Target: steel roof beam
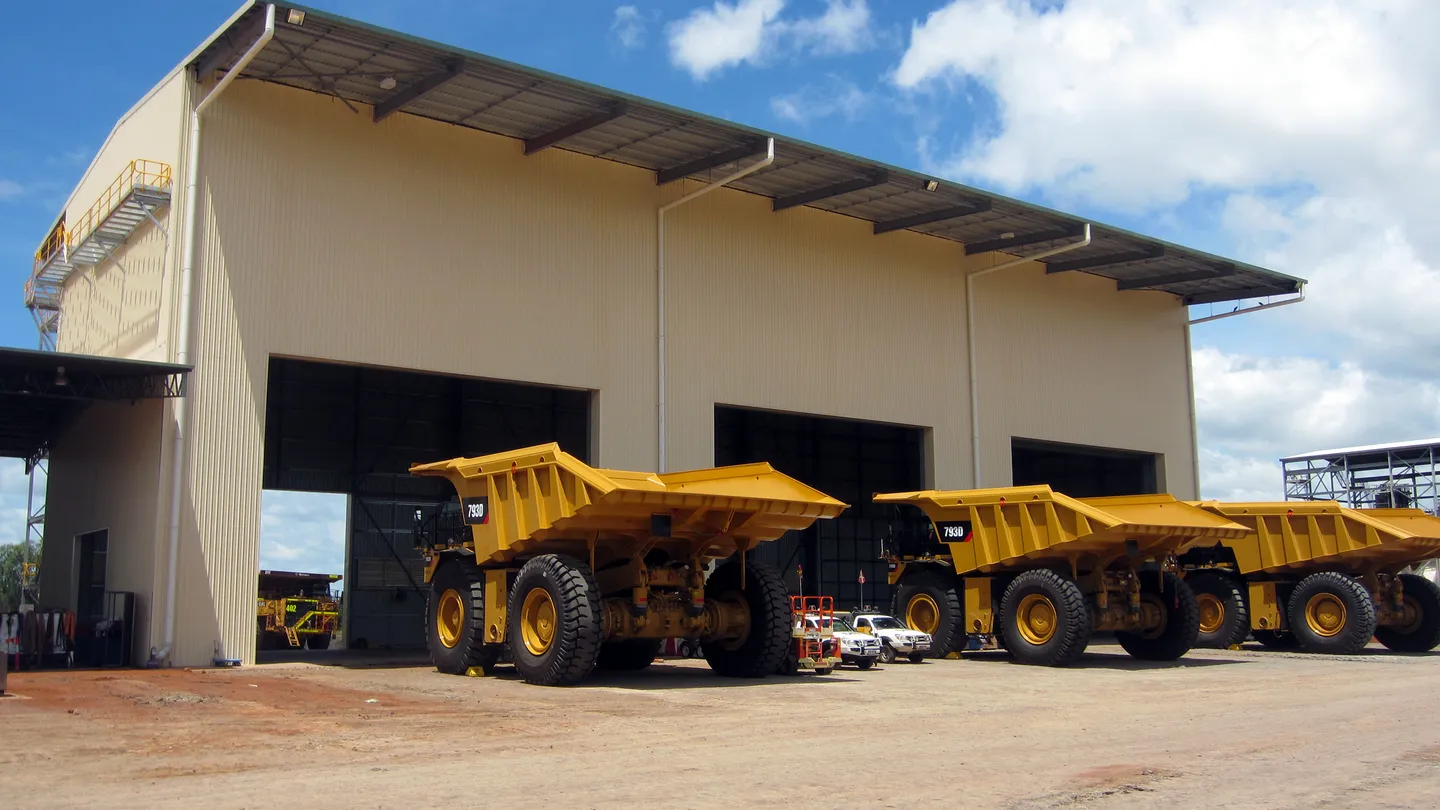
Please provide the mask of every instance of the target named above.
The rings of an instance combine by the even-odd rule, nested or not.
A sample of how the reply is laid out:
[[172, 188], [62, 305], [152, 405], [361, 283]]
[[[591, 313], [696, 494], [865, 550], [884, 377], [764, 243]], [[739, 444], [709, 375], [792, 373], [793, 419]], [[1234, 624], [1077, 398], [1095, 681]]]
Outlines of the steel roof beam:
[[966, 244], [964, 249], [967, 256], [996, 251], [1005, 251], [1011, 248], [1023, 247], [1048, 242], [1079, 237], [1083, 233], [1084, 225], [1078, 224], [1069, 227], [1016, 235], [1010, 238], [999, 238]]
[[943, 221], [965, 217], [991, 210], [991, 201], [987, 199], [970, 205], [953, 207], [909, 216], [887, 221], [874, 223], [874, 234], [878, 235], [890, 232]]
[[233, 28], [225, 33], [212, 47], [210, 54], [195, 64], [195, 77], [200, 81], [207, 79], [211, 73], [230, 62], [251, 46], [257, 39], [265, 28], [265, 19], [264, 8], [260, 7], [260, 13], [255, 15], [241, 27]]
[[1121, 281], [1117, 282], [1117, 291], [1138, 290], [1190, 282], [1211, 280], [1235, 275], [1238, 271], [1232, 266], [1227, 265], [1222, 267], [1215, 267], [1185, 272], [1181, 272], [1155, 277]]
[[755, 139], [742, 145], [709, 155], [669, 168], [656, 171], [656, 185], [664, 185], [700, 172], [750, 157], [762, 154], [767, 151], [768, 142], [764, 139]]
[[1053, 263], [1047, 263], [1046, 272], [1050, 274], [1094, 269], [1118, 264], [1141, 261], [1158, 258], [1164, 256], [1164, 248], [1159, 246], [1144, 250], [1123, 252]]
[[860, 178], [840, 182], [827, 186], [773, 199], [772, 210], [776, 212], [880, 185], [889, 181], [889, 172], [881, 170]]
[[399, 110], [409, 103], [416, 100], [459, 76], [464, 68], [464, 61], [456, 59], [447, 62], [444, 70], [433, 74], [399, 91], [375, 105], [373, 119], [377, 123]]
[[529, 155], [554, 145], [564, 140], [624, 116], [629, 111], [625, 103], [614, 103], [606, 109], [525, 140], [524, 154]]
[[1297, 289], [1290, 287], [1260, 287], [1219, 292], [1203, 293], [1185, 296], [1183, 300], [1186, 305], [1195, 305], [1233, 301], [1296, 293]]

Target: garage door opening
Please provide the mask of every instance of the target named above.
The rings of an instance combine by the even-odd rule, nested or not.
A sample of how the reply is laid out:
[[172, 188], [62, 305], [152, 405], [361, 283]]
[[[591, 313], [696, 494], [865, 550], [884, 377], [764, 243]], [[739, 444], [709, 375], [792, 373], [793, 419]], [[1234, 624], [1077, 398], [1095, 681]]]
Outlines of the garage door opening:
[[[349, 497], [342, 493], [328, 493], [267, 490], [262, 491], [257, 632], [257, 645], [260, 650], [293, 649], [315, 651], [344, 646], [343, 596]], [[287, 626], [295, 631], [293, 639], [283, 630]]]
[[717, 405], [715, 415], [715, 462], [722, 465], [767, 461], [777, 469], [852, 506], [836, 519], [818, 521], [803, 532], [792, 532], [773, 543], [762, 544], [756, 552], [757, 558], [778, 567], [792, 593], [833, 595], [837, 608], [856, 608], [866, 605], [889, 607], [890, 593], [880, 547], [892, 517], [889, 510], [870, 502], [875, 492], [923, 489], [924, 429]]
[[[426, 594], [421, 556], [414, 547], [412, 531], [416, 509], [430, 509], [454, 496], [446, 481], [409, 475], [410, 464], [461, 456], [483, 455], [552, 441], [582, 460], [590, 459], [590, 391], [272, 357], [269, 370], [263, 487], [285, 495], [266, 494], [269, 500], [293, 498], [295, 493], [320, 493], [344, 499], [342, 606], [341, 624], [345, 648], [375, 650], [423, 650]], [[326, 508], [326, 532], [337, 524], [334, 500]]]
[[1015, 486], [1048, 484], [1055, 491], [1074, 497], [1098, 497], [1158, 493], [1161, 487], [1159, 458], [1157, 454], [1038, 441], [1016, 438], [1012, 440], [1012, 481]]

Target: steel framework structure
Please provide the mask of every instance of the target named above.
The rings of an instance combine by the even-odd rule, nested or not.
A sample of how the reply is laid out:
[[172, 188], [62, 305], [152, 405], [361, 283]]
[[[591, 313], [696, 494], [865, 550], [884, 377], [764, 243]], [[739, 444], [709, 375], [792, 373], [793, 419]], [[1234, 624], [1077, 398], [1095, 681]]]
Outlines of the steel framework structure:
[[1286, 500], [1333, 500], [1353, 508], [1384, 507], [1416, 507], [1440, 517], [1440, 438], [1428, 440], [1318, 451], [1281, 459]]

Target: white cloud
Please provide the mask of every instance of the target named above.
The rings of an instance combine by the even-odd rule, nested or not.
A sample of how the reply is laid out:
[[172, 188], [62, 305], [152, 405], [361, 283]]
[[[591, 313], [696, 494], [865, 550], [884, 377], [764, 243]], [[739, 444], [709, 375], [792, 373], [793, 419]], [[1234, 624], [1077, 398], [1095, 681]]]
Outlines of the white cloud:
[[621, 5], [615, 9], [611, 29], [611, 34], [622, 50], [629, 51], [641, 48], [644, 44], [647, 25], [647, 21], [635, 5]]
[[772, 41], [777, 33], [773, 28], [767, 31], [767, 25], [776, 19], [785, 6], [785, 0], [738, 0], [734, 4], [717, 0], [712, 7], [696, 9], [690, 16], [672, 25], [670, 32], [671, 61], [690, 72], [695, 78], [703, 80], [719, 69], [761, 59], [767, 40]]
[[[1238, 257], [1309, 279], [1308, 300], [1299, 306], [1197, 328], [1196, 380], [1206, 494], [1265, 491], [1279, 496], [1278, 457], [1319, 447], [1392, 441], [1440, 434], [1436, 381], [1440, 373], [1440, 321], [1432, 312], [1440, 293], [1440, 220], [1440, 139], [1440, 55], [1427, 32], [1440, 31], [1440, 4], [1413, 0], [1270, 0], [1177, 0], [1165, 3], [1089, 0], [1036, 4], [1015, 0], [954, 0], [913, 25], [908, 48], [889, 78], [908, 95], [935, 108], [948, 97], [995, 111], [955, 153], [937, 153], [936, 123], [922, 127], [920, 143], [932, 171], [1018, 193], [1037, 191], [1058, 202], [1145, 214], [1154, 222], [1187, 220], [1186, 202], [1220, 201], [1220, 241], [1232, 243]], [[1268, 343], [1230, 356], [1205, 347], [1213, 337], [1267, 333]]]
[[797, 20], [789, 25], [789, 29], [801, 47], [818, 54], [842, 54], [860, 51], [870, 46], [874, 42], [871, 13], [866, 0], [827, 0], [827, 8], [820, 17]]
[[10, 180], [0, 179], [0, 200], [6, 200], [18, 197], [24, 193], [24, 187], [20, 184]]
[[1264, 357], [1226, 353], [1209, 347], [1197, 349], [1194, 356], [1195, 394], [1201, 446], [1202, 488], [1205, 497], [1241, 500], [1282, 500], [1283, 496], [1278, 458], [1309, 451], [1387, 441], [1418, 439], [1440, 434], [1440, 384], [1366, 370], [1357, 363], [1306, 357]]
[[913, 26], [910, 45], [893, 74], [894, 83], [906, 89], [977, 86], [995, 95], [998, 124], [953, 163], [953, 170], [1010, 188], [1058, 184], [1102, 203], [1137, 207], [1180, 202], [1195, 185], [1231, 188], [1341, 177], [1360, 186], [1418, 163], [1440, 172], [1440, 151], [1434, 139], [1440, 56], [1418, 32], [1440, 28], [1440, 4], [1401, 0], [1354, 3], [1283, 0], [1261, 4], [1240, 0], [1190, 0], [1138, 4], [1124, 0], [1073, 0], [1062, 7], [1039, 10], [1020, 0], [957, 0]]
[[347, 510], [348, 499], [345, 495], [322, 494], [266, 490], [262, 496], [260, 568], [272, 570], [290, 570], [319, 573], [343, 573], [345, 561]]
[[792, 52], [825, 55], [853, 53], [873, 46], [872, 19], [867, 0], [827, 0], [824, 12], [814, 17], [782, 18], [787, 0], [715, 0], [712, 6], [697, 8], [687, 17], [670, 25], [668, 31], [672, 63], [690, 72], [696, 79], [704, 80], [718, 71], [745, 63], [758, 66], [783, 54]]
[[28, 477], [25, 473], [24, 462], [18, 459], [0, 458], [0, 545], [10, 545], [19, 543], [24, 536], [28, 487]]
[[855, 120], [871, 101], [870, 97], [854, 83], [840, 77], [831, 77], [827, 84], [807, 86], [796, 92], [771, 98], [771, 111], [778, 117], [802, 125], [814, 120], [839, 115], [850, 121]]

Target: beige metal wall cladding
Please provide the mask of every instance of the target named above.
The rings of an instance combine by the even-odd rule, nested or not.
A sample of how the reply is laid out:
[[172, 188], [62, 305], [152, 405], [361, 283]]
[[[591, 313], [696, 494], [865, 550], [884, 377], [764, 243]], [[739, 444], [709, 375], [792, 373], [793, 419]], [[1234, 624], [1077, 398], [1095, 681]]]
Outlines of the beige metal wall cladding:
[[[167, 239], [164, 231], [148, 223], [141, 225], [128, 244], [117, 249], [112, 259], [92, 268], [78, 268], [64, 287], [61, 325], [57, 348], [61, 351], [156, 361], [171, 361], [172, 313], [180, 239]], [[183, 72], [176, 72], [160, 84], [116, 124], [70, 197], [65, 210], [68, 223], [74, 224], [91, 208], [133, 159], [156, 160], [172, 166], [172, 201], [155, 215], [158, 222], [178, 236], [179, 212], [183, 190], [182, 148], [186, 137], [188, 88]]]
[[1163, 454], [1159, 487], [1181, 498], [1198, 497], [1189, 409], [1189, 369], [1185, 338], [1188, 313], [1171, 295], [1155, 292], [1116, 292], [1111, 281], [1075, 272], [1047, 276], [1041, 268], [1028, 266], [999, 272], [975, 281], [981, 403], [983, 485], [1002, 486], [1011, 483], [1011, 436]]
[[157, 574], [163, 567], [155, 549], [160, 520], [162, 425], [166, 409], [160, 400], [144, 400], [137, 403], [96, 403], [87, 409], [51, 454], [48, 478], [46, 536], [40, 595], [42, 606], [74, 609], [76, 594], [75, 538], [84, 533], [108, 529], [107, 589], [137, 593], [133, 652], [142, 660], [161, 628], [152, 595], [163, 581]]
[[[204, 663], [219, 653], [248, 659], [252, 647], [267, 360], [272, 354], [595, 389], [598, 464], [651, 470], [655, 464], [655, 211], [687, 189], [656, 186], [651, 173], [551, 149], [526, 159], [518, 142], [400, 114], [377, 125], [331, 98], [243, 81], [228, 89], [205, 122], [199, 284], [191, 386], [195, 422], [183, 528], [176, 664]], [[873, 237], [868, 224], [803, 208], [773, 215], [766, 199], [723, 190], [668, 214], [670, 468], [710, 466], [716, 402], [931, 427], [936, 486], [970, 486], [969, 404], [963, 272], [993, 259], [966, 260], [956, 245], [910, 233]], [[1009, 434], [1164, 452], [1171, 486], [1188, 479], [1190, 458], [1181, 306], [1168, 297], [1118, 293], [1105, 281], [1017, 272], [980, 281], [987, 483], [1007, 483]]]
[[[161, 336], [162, 312], [165, 296], [168, 244], [164, 232], [152, 224], [141, 226], [128, 244], [117, 249], [113, 257], [92, 268], [80, 268], [66, 284], [63, 294], [63, 325], [58, 336], [58, 351], [155, 361], [166, 361], [164, 341]], [[169, 228], [169, 221], [178, 221], [180, 217], [170, 217], [168, 209], [157, 218]]]

